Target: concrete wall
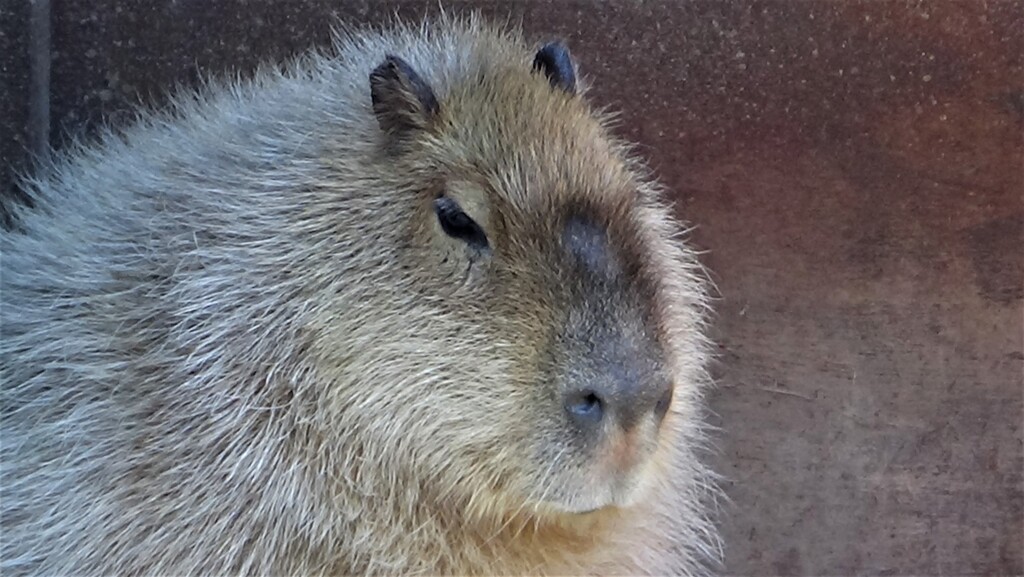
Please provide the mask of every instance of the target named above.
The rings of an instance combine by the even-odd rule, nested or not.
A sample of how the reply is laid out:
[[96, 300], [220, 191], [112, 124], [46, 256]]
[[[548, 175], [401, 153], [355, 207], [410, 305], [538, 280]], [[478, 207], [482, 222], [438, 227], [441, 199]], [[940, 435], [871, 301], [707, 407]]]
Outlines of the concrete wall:
[[[710, 400], [720, 432], [717, 464], [733, 503], [725, 509], [726, 573], [738, 575], [1023, 575], [1022, 331], [1024, 295], [1024, 3], [1012, 0], [694, 2], [540, 0], [525, 2], [445, 2], [455, 9], [477, 7], [492, 15], [513, 14], [534, 34], [566, 36], [594, 86], [593, 99], [624, 111], [622, 132], [637, 141], [676, 196], [679, 213], [699, 227], [694, 236], [721, 290], [715, 331], [721, 354], [715, 370], [721, 384]], [[282, 58], [327, 39], [331, 13], [350, 21], [377, 22], [392, 10], [415, 17], [436, 2], [183, 0], [155, 2], [3, 0], [0, 19], [2, 193], [16, 194], [11, 172], [24, 166], [25, 149], [89, 135], [103, 119], [118, 123], [136, 100], [158, 105], [173, 84], [193, 84], [200, 73], [249, 70], [262, 59]]]

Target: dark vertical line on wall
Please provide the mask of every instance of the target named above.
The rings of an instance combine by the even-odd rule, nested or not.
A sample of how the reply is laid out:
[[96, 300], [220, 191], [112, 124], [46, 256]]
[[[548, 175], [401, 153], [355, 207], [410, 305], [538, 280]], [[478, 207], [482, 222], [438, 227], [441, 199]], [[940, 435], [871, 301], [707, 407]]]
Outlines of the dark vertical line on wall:
[[50, 0], [31, 0], [29, 31], [30, 42], [29, 51], [30, 82], [29, 95], [29, 114], [28, 135], [31, 152], [38, 158], [46, 157], [49, 153], [50, 115], [51, 20]]

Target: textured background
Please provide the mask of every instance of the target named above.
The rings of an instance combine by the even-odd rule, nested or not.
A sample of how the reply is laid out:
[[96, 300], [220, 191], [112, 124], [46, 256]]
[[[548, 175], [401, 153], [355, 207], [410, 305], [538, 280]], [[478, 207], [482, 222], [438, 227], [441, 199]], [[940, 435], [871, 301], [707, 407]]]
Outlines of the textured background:
[[[1023, 575], [1022, 331], [1024, 295], [1024, 3], [1015, 0], [686, 2], [552, 0], [521, 2], [453, 2], [444, 5], [516, 17], [537, 37], [565, 36], [594, 86], [593, 99], [624, 111], [623, 134], [638, 141], [660, 175], [676, 193], [680, 215], [699, 226], [693, 239], [703, 249], [721, 293], [715, 330], [721, 354], [715, 370], [721, 384], [710, 400], [719, 427], [717, 464], [732, 502], [725, 510], [726, 572], [737, 575]], [[332, 13], [351, 21], [378, 22], [393, 9], [411, 17], [433, 9], [437, 2], [183, 0], [156, 2], [0, 0], [0, 152], [3, 156], [0, 193], [16, 194], [11, 174], [26, 167], [27, 151], [88, 135], [101, 120], [120, 122], [135, 102], [159, 104], [172, 86], [193, 84], [201, 73], [250, 70], [259, 60], [281, 58], [326, 40]]]

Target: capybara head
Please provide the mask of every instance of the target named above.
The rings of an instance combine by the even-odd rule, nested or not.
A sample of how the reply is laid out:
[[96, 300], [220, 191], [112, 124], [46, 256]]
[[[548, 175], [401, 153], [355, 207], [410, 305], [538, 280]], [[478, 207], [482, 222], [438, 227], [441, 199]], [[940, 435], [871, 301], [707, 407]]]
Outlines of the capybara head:
[[379, 191], [379, 199], [360, 208], [365, 243], [387, 242], [388, 252], [367, 249], [338, 257], [370, 263], [365, 281], [378, 287], [356, 295], [340, 285], [336, 290], [339, 324], [326, 317], [319, 328], [316, 348], [322, 370], [335, 385], [329, 394], [335, 420], [348, 426], [347, 462], [387, 472], [364, 476], [386, 485], [372, 489], [377, 496], [414, 486], [438, 499], [462, 503], [471, 514], [506, 514], [515, 510], [556, 517], [630, 505], [644, 494], [687, 422], [700, 352], [698, 330], [702, 293], [687, 252], [674, 239], [679, 232], [642, 169], [609, 130], [607, 116], [591, 108], [566, 45], [553, 41], [529, 55], [488, 59], [477, 54], [458, 78], [434, 74], [395, 52], [378, 62], [367, 77], [375, 143], [367, 161], [378, 168], [362, 185]]

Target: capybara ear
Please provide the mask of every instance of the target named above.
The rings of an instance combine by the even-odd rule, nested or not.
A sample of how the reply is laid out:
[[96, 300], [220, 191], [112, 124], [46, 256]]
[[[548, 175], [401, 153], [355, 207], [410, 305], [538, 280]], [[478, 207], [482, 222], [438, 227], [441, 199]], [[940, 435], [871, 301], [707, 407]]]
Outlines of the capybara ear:
[[373, 110], [383, 131], [394, 136], [399, 136], [409, 131], [426, 128], [439, 110], [439, 104], [431, 87], [405, 60], [393, 55], [387, 55], [384, 62], [373, 70], [369, 77]]
[[542, 70], [552, 85], [570, 94], [575, 94], [577, 89], [575, 65], [567, 46], [561, 41], [554, 41], [545, 45], [536, 53], [533, 63], [533, 70]]

